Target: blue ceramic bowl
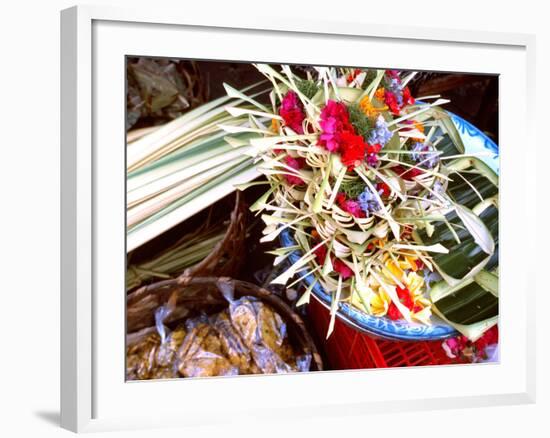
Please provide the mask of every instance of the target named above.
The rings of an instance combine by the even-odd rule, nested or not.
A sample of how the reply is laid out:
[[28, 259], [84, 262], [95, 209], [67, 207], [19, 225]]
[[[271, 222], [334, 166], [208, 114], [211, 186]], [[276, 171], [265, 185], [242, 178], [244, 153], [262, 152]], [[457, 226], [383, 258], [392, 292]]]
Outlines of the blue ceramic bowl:
[[[443, 339], [458, 334], [453, 327], [439, 320], [434, 315], [434, 323], [429, 326], [416, 323], [410, 323], [404, 320], [393, 321], [388, 318], [370, 316], [346, 303], [340, 303], [337, 315], [340, 319], [358, 330], [383, 339], [411, 341], [423, 341]], [[466, 153], [475, 153], [488, 151], [492, 154], [480, 158], [498, 174], [499, 170], [498, 159], [499, 153], [498, 146], [489, 138], [473, 125], [456, 115], [449, 113], [462, 138]], [[330, 294], [325, 291], [318, 282], [312, 289], [313, 294], [326, 308], [330, 308], [331, 298]], [[293, 246], [296, 242], [287, 228], [280, 234], [280, 239], [283, 246]], [[298, 251], [294, 251], [289, 257], [290, 264], [295, 262], [303, 255]], [[314, 277], [310, 275], [303, 279], [307, 287], [314, 281]]]

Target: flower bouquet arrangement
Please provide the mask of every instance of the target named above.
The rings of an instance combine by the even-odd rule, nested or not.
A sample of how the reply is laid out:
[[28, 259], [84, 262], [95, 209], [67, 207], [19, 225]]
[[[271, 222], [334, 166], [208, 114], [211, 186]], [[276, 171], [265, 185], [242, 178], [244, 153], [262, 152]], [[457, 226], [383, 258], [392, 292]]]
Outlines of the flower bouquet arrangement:
[[[226, 112], [243, 123], [219, 124], [228, 135], [224, 139], [235, 147], [249, 146], [246, 151], [265, 180], [239, 185], [242, 190], [253, 184], [265, 184], [268, 190], [250, 207], [266, 222], [262, 242], [276, 242], [282, 235], [290, 235], [292, 242], [272, 251], [275, 265], [286, 261], [289, 266], [272, 283], [293, 285], [307, 279], [305, 291], [296, 304], [308, 304], [315, 285], [320, 285], [330, 296], [331, 321], [327, 336], [331, 333], [337, 313], [344, 306], [350, 306], [368, 315], [415, 325], [430, 325], [436, 319], [450, 325], [473, 342], [498, 321], [498, 176], [475, 154], [468, 154], [448, 114], [439, 107], [449, 101], [436, 96], [413, 97], [408, 87], [416, 72], [349, 68], [314, 67], [299, 75], [288, 66], [274, 67], [258, 63], [257, 68], [272, 85], [267, 104], [226, 86], [229, 97], [244, 100], [252, 107], [228, 106]], [[296, 251], [301, 255], [289, 263]]]

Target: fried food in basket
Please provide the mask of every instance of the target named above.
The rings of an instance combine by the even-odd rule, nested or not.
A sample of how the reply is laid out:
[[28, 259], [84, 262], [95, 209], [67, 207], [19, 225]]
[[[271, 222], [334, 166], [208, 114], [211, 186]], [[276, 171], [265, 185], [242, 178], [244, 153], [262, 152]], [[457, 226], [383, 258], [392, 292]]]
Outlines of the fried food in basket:
[[255, 374], [261, 372], [252, 360], [250, 351], [233, 325], [227, 310], [224, 311], [216, 315], [212, 319], [212, 323], [218, 332], [224, 353], [225, 353], [232, 365], [236, 366], [239, 370], [239, 374]]
[[224, 353], [218, 331], [214, 327], [208, 323], [199, 323], [187, 336], [178, 353], [177, 362], [177, 367], [181, 375], [185, 377], [202, 377], [232, 375], [238, 374], [238, 368], [233, 366], [228, 358]]
[[161, 337], [157, 334], [152, 334], [147, 337], [141, 342], [129, 347], [127, 353], [126, 375], [128, 380], [160, 379], [161, 378], [176, 378], [180, 376], [174, 365], [175, 355], [187, 333], [183, 327], [179, 327], [168, 335], [165, 342], [161, 342]]
[[244, 297], [239, 300], [232, 302], [229, 310], [231, 319], [236, 330], [240, 335], [253, 356], [253, 360], [263, 373], [280, 373], [296, 371], [295, 366], [284, 362], [280, 355], [284, 350], [287, 355], [290, 345], [287, 338], [286, 326], [281, 317], [265, 304], [251, 297]]
[[184, 340], [186, 335], [186, 331], [184, 327], [179, 327], [171, 332], [164, 343], [160, 343], [156, 353], [156, 364], [161, 367], [172, 367], [176, 356], [177, 352]]
[[230, 302], [229, 308], [209, 316], [204, 315], [186, 320], [185, 326], [180, 326], [167, 334], [164, 343], [158, 334], [152, 334], [127, 349], [127, 380], [161, 379], [165, 378], [223, 376], [243, 374], [282, 373], [297, 371], [305, 371], [309, 369], [310, 358], [298, 357], [288, 339], [286, 325], [280, 316], [272, 308], [253, 297], [244, 297], [238, 300]]
[[126, 375], [128, 380], [139, 380], [150, 379], [155, 367], [155, 351], [160, 343], [160, 337], [156, 334], [154, 334], [149, 336], [139, 343], [133, 346], [128, 348], [127, 352], [126, 369]]

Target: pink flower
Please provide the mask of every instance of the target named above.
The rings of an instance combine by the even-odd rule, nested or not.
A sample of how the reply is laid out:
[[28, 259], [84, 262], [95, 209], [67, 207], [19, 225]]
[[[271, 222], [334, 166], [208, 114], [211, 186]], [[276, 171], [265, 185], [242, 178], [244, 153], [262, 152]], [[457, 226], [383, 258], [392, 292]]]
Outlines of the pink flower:
[[285, 125], [289, 127], [298, 134], [304, 134], [302, 123], [305, 118], [303, 107], [296, 93], [292, 91], [288, 91], [284, 97], [279, 111], [280, 116], [283, 118]]
[[339, 207], [343, 210], [352, 215], [356, 217], [363, 218], [365, 217], [365, 213], [361, 208], [359, 202], [353, 199], [346, 199], [346, 195], [341, 192], [336, 195], [336, 201]]
[[323, 109], [320, 116], [321, 119], [320, 124], [322, 131], [323, 131], [319, 138], [319, 144], [331, 152], [335, 152], [339, 151], [343, 141], [342, 134], [345, 133], [354, 133], [353, 127], [349, 121], [349, 115], [346, 107], [343, 103], [337, 102], [333, 100], [329, 100]]
[[347, 200], [345, 203], [345, 210], [349, 213], [356, 217], [360, 217], [364, 216], [364, 213], [360, 206], [360, 205], [357, 201], [353, 200]]
[[335, 118], [331, 118], [326, 120], [322, 120], [320, 123], [321, 128], [323, 132], [320, 136], [320, 142], [325, 148], [331, 152], [335, 152], [339, 150], [339, 142], [337, 138], [337, 132], [338, 134], [337, 126], [338, 122]]
[[[289, 155], [285, 156], [285, 163], [293, 169], [298, 170], [302, 169], [305, 165], [305, 159], [300, 157], [296, 158]], [[285, 178], [287, 182], [293, 185], [300, 185], [305, 182], [299, 177], [291, 174], [284, 174]]]

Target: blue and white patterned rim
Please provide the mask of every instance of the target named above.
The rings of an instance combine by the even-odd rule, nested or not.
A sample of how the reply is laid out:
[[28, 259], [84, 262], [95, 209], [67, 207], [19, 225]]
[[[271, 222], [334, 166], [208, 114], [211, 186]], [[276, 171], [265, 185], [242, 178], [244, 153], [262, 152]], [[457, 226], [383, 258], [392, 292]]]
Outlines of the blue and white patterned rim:
[[465, 153], [470, 153], [489, 154], [487, 155], [478, 157], [483, 161], [493, 170], [499, 175], [499, 148], [497, 144], [477, 128], [469, 122], [454, 114], [449, 112], [451, 119], [459, 132], [465, 147]]
[[[374, 317], [363, 312], [346, 303], [339, 303], [338, 307], [337, 316], [346, 323], [361, 331], [383, 339], [410, 341], [423, 341], [444, 339], [457, 334], [456, 330], [450, 325], [440, 322], [428, 326], [417, 323], [410, 323], [403, 320], [393, 321], [386, 317]], [[499, 149], [495, 143], [477, 128], [457, 115], [449, 113], [462, 138], [465, 148], [465, 153], [476, 153], [490, 151], [491, 155], [479, 157], [498, 174], [499, 170]], [[330, 308], [331, 297], [318, 282], [312, 287], [312, 293], [317, 300], [326, 307]], [[296, 245], [294, 240], [289, 230], [285, 229], [280, 236], [281, 243], [284, 247]], [[290, 254], [289, 259], [291, 264], [296, 262], [302, 255], [300, 251], [296, 250]], [[312, 284], [315, 280], [313, 275], [309, 275], [302, 280], [307, 287]]]

